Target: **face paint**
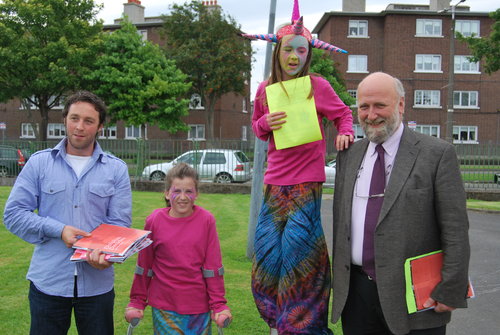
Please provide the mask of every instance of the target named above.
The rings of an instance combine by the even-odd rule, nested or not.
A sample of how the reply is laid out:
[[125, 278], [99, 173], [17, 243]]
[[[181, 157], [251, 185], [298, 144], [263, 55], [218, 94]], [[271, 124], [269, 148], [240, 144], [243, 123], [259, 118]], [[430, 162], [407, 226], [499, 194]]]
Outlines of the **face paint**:
[[283, 77], [287, 80], [295, 77], [303, 68], [306, 62], [309, 51], [309, 43], [304, 36], [296, 35], [287, 35], [283, 37], [279, 55], [280, 66], [281, 66]]
[[189, 198], [193, 203], [196, 198], [196, 193], [195, 189], [191, 188], [182, 189], [174, 186], [172, 186], [169, 191], [170, 192], [170, 196], [172, 201], [175, 201], [176, 198], [180, 196], [185, 196]]

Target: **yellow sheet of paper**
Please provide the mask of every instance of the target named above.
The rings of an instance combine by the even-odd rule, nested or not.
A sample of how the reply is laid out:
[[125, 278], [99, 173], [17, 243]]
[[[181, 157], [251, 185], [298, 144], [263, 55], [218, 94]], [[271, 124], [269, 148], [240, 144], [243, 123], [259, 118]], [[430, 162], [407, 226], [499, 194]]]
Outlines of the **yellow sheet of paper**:
[[266, 87], [266, 95], [270, 113], [284, 111], [287, 113], [286, 122], [281, 129], [274, 130], [273, 134], [276, 147], [279, 150], [321, 140], [322, 136], [317, 115], [314, 98], [308, 99], [311, 89], [311, 81], [309, 76], [294, 79], [281, 82], [285, 88], [287, 93], [286, 94], [279, 82]]

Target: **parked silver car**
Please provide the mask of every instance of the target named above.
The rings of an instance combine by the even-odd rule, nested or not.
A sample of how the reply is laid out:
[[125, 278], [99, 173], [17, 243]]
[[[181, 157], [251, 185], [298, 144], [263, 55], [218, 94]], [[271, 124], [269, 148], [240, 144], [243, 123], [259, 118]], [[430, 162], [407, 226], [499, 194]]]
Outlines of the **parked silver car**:
[[326, 180], [324, 184], [323, 185], [327, 187], [333, 187], [335, 182], [336, 168], [336, 160], [332, 160], [325, 165], [325, 170]]
[[200, 180], [209, 180], [218, 183], [245, 182], [251, 179], [252, 173], [249, 159], [244, 152], [236, 150], [216, 149], [208, 149], [204, 150], [197, 150], [189, 151], [174, 159], [173, 161], [150, 165], [143, 170], [142, 176], [150, 180], [157, 181], [163, 180], [170, 169], [175, 165], [181, 162], [185, 162], [197, 170]]

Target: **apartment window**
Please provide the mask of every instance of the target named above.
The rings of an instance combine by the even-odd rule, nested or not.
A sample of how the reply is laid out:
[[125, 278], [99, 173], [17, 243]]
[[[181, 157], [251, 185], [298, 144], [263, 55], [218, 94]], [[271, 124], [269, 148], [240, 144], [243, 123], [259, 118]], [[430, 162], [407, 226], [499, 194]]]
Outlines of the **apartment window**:
[[242, 101], [242, 112], [244, 113], [248, 113], [247, 105], [247, 101], [248, 100], [244, 99]]
[[146, 30], [139, 30], [137, 31], [140, 36], [141, 36], [143, 41], [147, 41], [148, 39], [148, 31]]
[[188, 135], [188, 140], [205, 140], [205, 125], [201, 124], [193, 124], [189, 125], [190, 129]]
[[195, 93], [191, 95], [189, 106], [190, 109], [203, 110], [204, 108], [204, 106], [202, 104], [202, 99], [200, 94]]
[[440, 105], [440, 91], [438, 90], [417, 90], [415, 91], [414, 102], [414, 107], [439, 107]]
[[353, 124], [354, 138], [355, 141], [359, 140], [364, 138], [365, 136], [362, 126], [359, 124]]
[[60, 123], [49, 123], [47, 127], [47, 138], [52, 139], [57, 139], [62, 138], [67, 135], [66, 134], [66, 130], [64, 124]]
[[[53, 110], [62, 110], [64, 107], [63, 97], [61, 97], [57, 100], [56, 101], [56, 96], [50, 96], [48, 102], [49, 107], [50, 105], [55, 104], [50, 108]], [[20, 107], [21, 110], [25, 109], [29, 106], [30, 109], [37, 109], [38, 107], [34, 104], [28, 101], [29, 100], [24, 100]], [[34, 96], [31, 96], [30, 98], [32, 102], [33, 101], [37, 102]]]
[[349, 25], [348, 36], [351, 37], [368, 37], [368, 21], [364, 20], [349, 20]]
[[477, 62], [470, 62], [468, 58], [471, 56], [459, 55], [455, 55], [454, 60], [454, 72], [457, 73], [479, 73], [479, 63]]
[[423, 54], [417, 54], [416, 56], [415, 67], [415, 71], [418, 72], [441, 72], [441, 55]]
[[103, 139], [116, 139], [117, 137], [117, 128], [115, 124], [114, 126], [112, 126], [104, 127], [101, 131], [99, 137]]
[[348, 58], [348, 68], [347, 72], [359, 72], [366, 73], [367, 71], [367, 56], [365, 55], [349, 55]]
[[242, 126], [241, 130], [242, 130], [241, 140], [243, 141], [247, 141], [248, 139], [247, 140], [248, 132], [248, 127], [246, 126]]
[[[36, 134], [31, 123], [22, 123], [21, 126], [21, 138], [36, 138]], [[36, 124], [36, 128], [38, 131], [38, 124]]]
[[478, 106], [478, 92], [476, 91], [454, 91], [453, 99], [453, 103], [455, 108], [477, 108]]
[[480, 21], [478, 20], [456, 20], [455, 27], [455, 31], [460, 33], [466, 37], [470, 37], [474, 35], [475, 37], [479, 37], [480, 35]]
[[357, 90], [347, 90], [347, 91], [351, 97], [354, 97], [352, 98], [356, 99], [355, 103], [353, 103], [355, 104], [351, 106], [356, 107], [357, 107], [357, 94]]
[[416, 36], [421, 37], [442, 37], [442, 21], [438, 19], [417, 19], [416, 22]]
[[478, 144], [477, 143], [477, 135], [478, 127], [476, 126], [453, 126], [453, 143]]
[[439, 138], [440, 136], [440, 126], [438, 125], [417, 125], [415, 129], [417, 132], [435, 137]]
[[134, 139], [141, 138], [142, 135], [141, 126], [137, 126], [131, 125], [133, 126], [127, 126], [125, 129], [125, 139]]

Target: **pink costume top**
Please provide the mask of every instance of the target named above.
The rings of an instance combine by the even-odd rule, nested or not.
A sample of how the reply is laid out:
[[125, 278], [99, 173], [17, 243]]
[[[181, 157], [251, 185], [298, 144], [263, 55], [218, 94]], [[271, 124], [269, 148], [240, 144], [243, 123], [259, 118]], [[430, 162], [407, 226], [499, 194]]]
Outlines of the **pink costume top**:
[[266, 92], [267, 80], [259, 85], [254, 103], [254, 111], [252, 119], [252, 128], [257, 137], [264, 141], [269, 139], [268, 154], [268, 163], [264, 178], [264, 183], [274, 185], [293, 185], [308, 182], [324, 182], [326, 177], [324, 171], [326, 147], [322, 122], [323, 117], [333, 121], [339, 134], [353, 135], [352, 122], [352, 112], [339, 98], [328, 81], [319, 76], [311, 75], [311, 79], [318, 119], [323, 136], [321, 140], [286, 149], [277, 150], [274, 141], [271, 130], [266, 121], [266, 115], [269, 111], [266, 101]]
[[154, 241], [151, 245], [139, 253], [136, 272], [131, 290], [129, 307], [144, 309], [147, 305], [164, 310], [172, 311], [182, 314], [198, 314], [210, 311], [219, 312], [228, 308], [226, 305], [220, 246], [216, 229], [215, 219], [211, 213], [199, 206], [194, 206], [194, 214], [184, 218], [176, 218], [169, 216], [170, 207], [155, 210], [147, 217], [144, 229], [152, 231], [150, 238]]

